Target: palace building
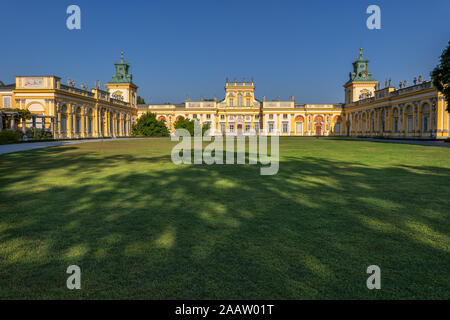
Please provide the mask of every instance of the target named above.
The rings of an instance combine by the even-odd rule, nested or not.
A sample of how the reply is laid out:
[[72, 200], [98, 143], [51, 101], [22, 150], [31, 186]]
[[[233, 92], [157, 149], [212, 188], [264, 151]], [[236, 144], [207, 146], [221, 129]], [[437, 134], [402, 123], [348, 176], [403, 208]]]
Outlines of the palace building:
[[200, 99], [200, 101], [193, 101], [188, 97], [184, 103], [176, 105], [138, 105], [138, 116], [150, 111], [156, 113], [159, 120], [164, 121], [170, 130], [174, 130], [174, 123], [181, 117], [197, 120], [202, 123], [208, 123], [212, 135], [222, 134], [233, 135], [249, 135], [257, 133], [288, 135], [331, 135], [337, 127], [340, 132], [339, 126], [342, 120], [343, 104], [297, 104], [292, 96], [287, 102], [279, 99], [269, 101], [264, 97], [259, 101], [255, 96], [255, 89], [254, 80], [230, 81], [226, 78], [225, 89], [225, 97], [220, 101], [215, 97], [211, 99]]
[[[368, 70], [369, 61], [363, 57], [362, 48], [353, 63], [353, 70], [344, 86], [346, 103], [322, 104], [307, 104], [297, 103], [292, 95], [288, 100], [268, 100], [264, 96], [259, 100], [255, 95], [255, 83], [253, 79], [239, 81], [226, 79], [223, 98], [192, 100], [188, 97], [182, 104], [163, 104], [137, 105], [137, 87], [132, 81], [128, 63], [124, 61], [122, 52], [120, 62], [115, 64], [116, 72], [103, 91], [98, 82], [90, 91], [83, 83], [80, 88], [75, 88], [73, 81], [68, 80], [67, 85], [63, 85], [60, 78], [53, 76], [18, 76], [15, 84], [3, 85], [0, 81], [0, 128], [12, 128], [39, 127], [52, 132], [54, 138], [118, 137], [130, 135], [132, 126], [137, 118], [148, 112], [156, 113], [158, 120], [163, 121], [171, 132], [175, 131], [174, 124], [180, 118], [186, 118], [209, 124], [211, 135], [247, 135], [260, 134], [290, 136], [339, 136], [423, 139], [443, 139], [449, 137], [450, 117], [444, 97], [429, 81], [424, 81], [421, 76], [413, 80], [410, 86], [403, 80], [397, 89], [390, 80], [382, 87]], [[33, 115], [32, 120], [18, 124], [14, 122], [14, 108], [29, 110]]]
[[[25, 131], [26, 128], [34, 127], [51, 132], [54, 138], [81, 138], [131, 136], [131, 127], [136, 117], [137, 87], [132, 81], [132, 76], [129, 72], [129, 64], [124, 61], [122, 52], [120, 61], [115, 64], [116, 71], [111, 80], [105, 86], [105, 90], [101, 89], [100, 83], [96, 82], [95, 87], [89, 90], [87, 85], [82, 83], [79, 89], [75, 87], [74, 82], [68, 79], [66, 86], [61, 82], [61, 78], [54, 76], [17, 76], [15, 84], [7, 85], [0, 84], [0, 129], [20, 129]], [[30, 120], [18, 120], [18, 109], [31, 111], [32, 116]]]
[[345, 86], [345, 104], [303, 104], [295, 102], [294, 96], [284, 102], [279, 99], [269, 101], [264, 97], [259, 101], [255, 96], [255, 85], [253, 79], [249, 81], [225, 80], [225, 97], [220, 100], [216, 98], [193, 101], [188, 97], [184, 103], [159, 105], [138, 105], [138, 116], [148, 112], [156, 113], [159, 120], [164, 121], [170, 130], [174, 131], [174, 123], [181, 117], [197, 120], [201, 123], [209, 123], [211, 130], [211, 134], [248, 135], [259, 133], [271, 135], [275, 134], [285, 136], [346, 136], [439, 139], [449, 137], [450, 120], [443, 95], [436, 90], [430, 81], [422, 81], [421, 77], [413, 81], [413, 85], [408, 86], [406, 81], [401, 83], [398, 89], [392, 86], [390, 80], [382, 89], [379, 83], [368, 70], [368, 60], [363, 58], [361, 48], [359, 55], [353, 62], [353, 69]]

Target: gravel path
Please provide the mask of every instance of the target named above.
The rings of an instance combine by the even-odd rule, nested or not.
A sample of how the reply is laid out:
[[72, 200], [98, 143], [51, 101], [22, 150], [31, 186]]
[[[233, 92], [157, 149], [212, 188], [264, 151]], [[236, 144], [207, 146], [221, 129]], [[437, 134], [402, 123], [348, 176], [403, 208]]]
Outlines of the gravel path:
[[54, 141], [43, 142], [23, 143], [14, 144], [0, 145], [0, 154], [4, 154], [35, 149], [50, 147], [76, 144], [93, 142], [112, 141], [124, 140], [137, 139], [135, 138], [129, 138], [131, 139], [123, 138], [118, 139], [98, 139], [76, 140]]

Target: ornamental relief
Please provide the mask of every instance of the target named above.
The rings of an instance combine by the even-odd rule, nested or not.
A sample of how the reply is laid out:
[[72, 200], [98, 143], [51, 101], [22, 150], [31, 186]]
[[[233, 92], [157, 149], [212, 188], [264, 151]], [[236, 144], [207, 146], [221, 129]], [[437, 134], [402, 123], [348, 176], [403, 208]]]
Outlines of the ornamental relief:
[[44, 87], [44, 78], [42, 77], [28, 77], [25, 79], [24, 86], [26, 88], [40, 88]]

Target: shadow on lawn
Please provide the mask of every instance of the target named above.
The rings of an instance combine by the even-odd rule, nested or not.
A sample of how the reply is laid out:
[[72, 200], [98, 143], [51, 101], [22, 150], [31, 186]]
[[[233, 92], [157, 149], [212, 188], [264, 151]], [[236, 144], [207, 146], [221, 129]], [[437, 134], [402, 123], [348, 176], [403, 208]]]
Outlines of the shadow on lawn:
[[[445, 168], [403, 166], [376, 168], [350, 162], [337, 162], [311, 157], [282, 157], [278, 174], [273, 176], [259, 176], [259, 166], [241, 165], [188, 165], [164, 167], [170, 164], [170, 156], [105, 155], [79, 151], [74, 146], [40, 150], [25, 154], [13, 154], [3, 158], [0, 167], [1, 204], [0, 209], [0, 298], [75, 298], [218, 299], [383, 298], [449, 298], [450, 275], [449, 196], [450, 170]], [[70, 291], [65, 288], [66, 269], [71, 263], [82, 267], [82, 290]], [[366, 288], [366, 267], [373, 264], [380, 265], [382, 272], [382, 290], [372, 292]], [[43, 174], [50, 174], [56, 170], [65, 170], [69, 183], [62, 186], [37, 183]], [[29, 187], [19, 194], [7, 187], [18, 180]], [[108, 172], [103, 184], [94, 183], [90, 178], [101, 172]], [[126, 165], [139, 166], [139, 171], [106, 171]], [[26, 166], [15, 169], [15, 162], [26, 162]], [[444, 194], [437, 197], [437, 189]]]

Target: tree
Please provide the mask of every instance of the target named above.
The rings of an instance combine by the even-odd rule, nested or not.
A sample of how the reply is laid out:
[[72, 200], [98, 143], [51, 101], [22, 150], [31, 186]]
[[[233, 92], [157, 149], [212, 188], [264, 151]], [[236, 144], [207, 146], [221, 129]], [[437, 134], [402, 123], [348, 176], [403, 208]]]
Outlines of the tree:
[[210, 127], [209, 123], [207, 124], [201, 125], [199, 121], [195, 120], [191, 120], [186, 118], [182, 117], [178, 118], [174, 124], [175, 129], [185, 129], [189, 132], [191, 136], [194, 136], [194, 130], [195, 126], [200, 126], [201, 128], [202, 135], [204, 135], [207, 130], [211, 128]]
[[440, 65], [436, 66], [434, 70], [432, 71], [431, 76], [434, 85], [439, 91], [443, 93], [447, 102], [447, 111], [450, 111], [450, 40], [447, 47], [443, 52], [440, 58]]
[[163, 121], [157, 121], [155, 113], [148, 112], [140, 117], [135, 125], [133, 125], [133, 134], [139, 136], [157, 136], [155, 137], [169, 136], [169, 132], [168, 129]]
[[137, 104], [146, 104], [144, 99], [142, 97], [138, 96], [137, 99]]

